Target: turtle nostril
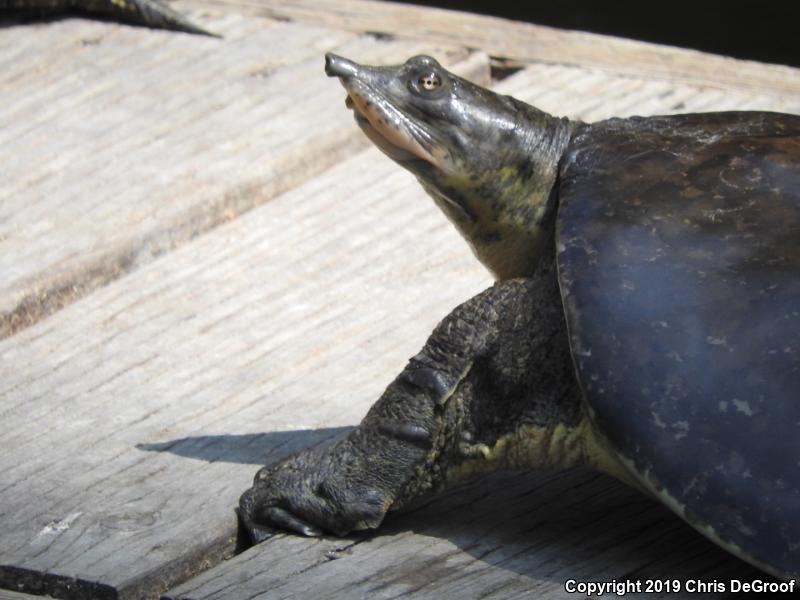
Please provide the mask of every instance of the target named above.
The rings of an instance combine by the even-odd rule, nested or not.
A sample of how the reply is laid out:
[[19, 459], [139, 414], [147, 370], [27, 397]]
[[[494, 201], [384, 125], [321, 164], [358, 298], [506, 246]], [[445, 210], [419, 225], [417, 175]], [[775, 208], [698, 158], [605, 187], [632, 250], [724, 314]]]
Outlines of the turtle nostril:
[[330, 76], [331, 74], [332, 66], [333, 61], [334, 63], [334, 58], [332, 54], [330, 53], [326, 53], [325, 56], [325, 70], [326, 74]]
[[325, 58], [325, 71], [328, 76], [333, 77], [347, 77], [355, 75], [358, 70], [358, 65], [355, 63], [347, 59], [332, 53], [326, 53]]

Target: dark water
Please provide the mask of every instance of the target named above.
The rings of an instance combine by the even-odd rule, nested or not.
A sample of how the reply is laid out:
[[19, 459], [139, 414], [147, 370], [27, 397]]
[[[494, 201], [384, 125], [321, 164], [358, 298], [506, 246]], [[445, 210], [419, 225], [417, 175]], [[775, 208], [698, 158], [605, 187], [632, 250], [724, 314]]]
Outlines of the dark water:
[[690, 48], [757, 61], [800, 66], [800, 2], [796, 0], [743, 0], [704, 0], [669, 2], [618, 0], [613, 2], [606, 0], [532, 0], [525, 2], [505, 0], [459, 2], [451, 0], [423, 0], [408, 3], [428, 5], [486, 14], [562, 28], [583, 30]]

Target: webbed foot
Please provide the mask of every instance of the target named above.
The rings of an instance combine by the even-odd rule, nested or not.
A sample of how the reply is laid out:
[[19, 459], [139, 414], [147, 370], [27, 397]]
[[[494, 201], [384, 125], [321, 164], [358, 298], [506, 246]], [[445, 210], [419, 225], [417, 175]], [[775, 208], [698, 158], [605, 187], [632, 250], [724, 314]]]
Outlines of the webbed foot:
[[286, 530], [307, 536], [319, 536], [326, 532], [341, 536], [355, 530], [379, 527], [396, 494], [395, 473], [386, 475], [393, 466], [381, 462], [380, 456], [360, 451], [359, 446], [367, 441], [370, 431], [357, 431], [330, 448], [306, 450], [275, 464], [269, 465], [258, 471], [252, 487], [241, 496], [237, 512], [242, 527], [252, 543], [258, 543], [272, 536], [279, 530]]

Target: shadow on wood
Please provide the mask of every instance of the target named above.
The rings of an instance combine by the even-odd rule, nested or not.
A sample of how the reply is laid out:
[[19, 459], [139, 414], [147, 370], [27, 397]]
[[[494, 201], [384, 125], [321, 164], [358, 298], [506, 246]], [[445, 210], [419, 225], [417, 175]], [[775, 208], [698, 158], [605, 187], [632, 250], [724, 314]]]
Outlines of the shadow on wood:
[[[564, 587], [567, 580], [587, 581], [692, 580], [707, 582], [769, 578], [712, 544], [660, 504], [612, 478], [584, 468], [497, 473], [454, 487], [438, 497], [426, 497], [405, 511], [389, 514], [381, 527], [373, 532], [359, 532], [345, 538], [311, 539], [279, 534], [169, 592], [167, 598], [304, 597], [324, 591], [327, 598], [395, 598], [436, 598], [461, 591], [470, 597], [509, 598], [538, 593], [551, 597], [569, 597]], [[206, 460], [255, 461], [277, 442], [283, 455], [348, 428], [244, 436], [216, 436], [178, 440], [164, 450]], [[640, 595], [629, 591], [626, 598], [725, 598], [726, 594], [689, 594], [645, 593], [642, 586]], [[277, 455], [275, 446], [269, 452], [271, 459]]]
[[[548, 581], [562, 589], [566, 579], [591, 580], [701, 579], [764, 578], [763, 574], [716, 547], [661, 505], [610, 477], [581, 468], [564, 471], [503, 472], [463, 485], [406, 514], [390, 516], [380, 534], [391, 535], [410, 530], [419, 535], [448, 540], [475, 560], [476, 578], [493, 569], [509, 570], [519, 576], [511, 581]], [[449, 589], [445, 581], [464, 578], [463, 567], [450, 567], [447, 560], [433, 561], [423, 554], [402, 557], [411, 583], [417, 591], [431, 585], [431, 591]]]
[[232, 434], [193, 436], [155, 443], [140, 443], [135, 445], [138, 450], [157, 452], [166, 452], [183, 457], [210, 462], [223, 462], [263, 466], [267, 462], [279, 460], [290, 454], [309, 447], [343, 436], [350, 431], [353, 427], [335, 427], [310, 430], [298, 430], [253, 434]]

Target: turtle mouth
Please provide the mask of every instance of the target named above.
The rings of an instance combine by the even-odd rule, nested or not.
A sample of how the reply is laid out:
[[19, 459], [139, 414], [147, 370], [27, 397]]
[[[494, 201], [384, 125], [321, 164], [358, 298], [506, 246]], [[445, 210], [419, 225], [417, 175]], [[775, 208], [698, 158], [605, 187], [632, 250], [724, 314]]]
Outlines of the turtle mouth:
[[432, 140], [424, 129], [401, 110], [369, 88], [356, 82], [343, 83], [348, 93], [345, 102], [346, 107], [353, 111], [355, 120], [368, 139], [393, 160], [403, 162], [422, 160], [436, 167], [441, 166], [434, 154]]

